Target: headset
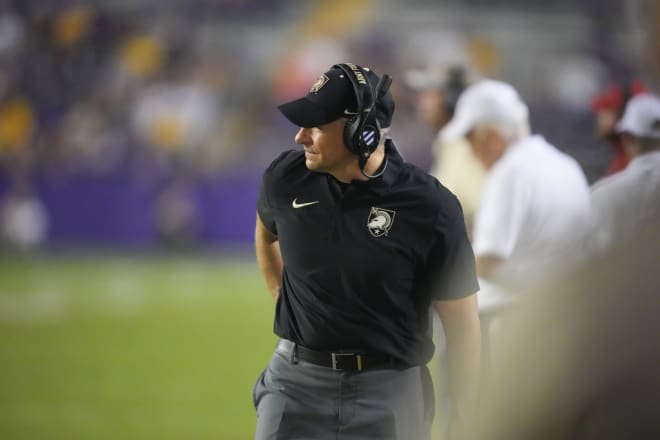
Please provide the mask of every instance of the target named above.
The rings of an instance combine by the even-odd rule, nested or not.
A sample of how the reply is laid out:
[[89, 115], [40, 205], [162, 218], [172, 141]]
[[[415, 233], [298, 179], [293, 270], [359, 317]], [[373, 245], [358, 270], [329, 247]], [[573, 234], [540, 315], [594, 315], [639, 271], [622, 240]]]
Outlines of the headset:
[[468, 85], [467, 83], [466, 72], [464, 68], [459, 66], [456, 66], [449, 69], [446, 80], [440, 90], [442, 94], [444, 108], [450, 115], [454, 115], [455, 107], [459, 98]]
[[388, 75], [384, 73], [376, 86], [372, 89], [366, 70], [361, 67], [351, 63], [344, 63], [333, 66], [342, 70], [348, 78], [352, 86], [357, 104], [356, 114], [351, 114], [344, 128], [343, 140], [348, 149], [360, 158], [360, 168], [362, 169], [367, 160], [380, 143], [380, 125], [375, 117], [375, 112], [377, 104], [387, 92], [393, 79]]

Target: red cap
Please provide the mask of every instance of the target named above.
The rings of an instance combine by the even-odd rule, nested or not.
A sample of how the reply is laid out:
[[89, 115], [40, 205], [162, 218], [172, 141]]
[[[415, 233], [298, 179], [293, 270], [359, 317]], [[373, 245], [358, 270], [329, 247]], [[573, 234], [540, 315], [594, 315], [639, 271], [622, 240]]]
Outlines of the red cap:
[[592, 108], [594, 112], [606, 110], [610, 110], [618, 112], [623, 110], [626, 100], [633, 96], [648, 92], [648, 90], [638, 80], [634, 80], [629, 83], [629, 87], [628, 96], [624, 96], [624, 92], [622, 90], [621, 84], [617, 83], [612, 84], [603, 92], [594, 98], [592, 102]]

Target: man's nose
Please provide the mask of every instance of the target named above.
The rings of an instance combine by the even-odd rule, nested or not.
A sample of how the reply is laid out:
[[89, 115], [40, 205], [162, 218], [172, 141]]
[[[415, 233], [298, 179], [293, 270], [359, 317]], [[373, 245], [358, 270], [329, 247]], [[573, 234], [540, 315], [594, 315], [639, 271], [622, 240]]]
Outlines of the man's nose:
[[297, 133], [295, 137], [295, 142], [296, 144], [300, 144], [302, 145], [311, 143], [311, 140], [308, 128], [301, 127]]

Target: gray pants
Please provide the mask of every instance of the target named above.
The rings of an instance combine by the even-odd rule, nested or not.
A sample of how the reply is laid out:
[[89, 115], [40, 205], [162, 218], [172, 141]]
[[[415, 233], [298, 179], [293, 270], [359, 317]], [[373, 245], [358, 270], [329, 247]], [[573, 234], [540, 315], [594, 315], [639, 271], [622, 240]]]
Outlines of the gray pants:
[[404, 440], [429, 440], [434, 410], [434, 399], [431, 379], [427, 366], [413, 367], [405, 370], [377, 369], [357, 373], [335, 370], [296, 359], [292, 344], [279, 344], [269, 363], [258, 378], [253, 391], [253, 399], [257, 414], [256, 440], [294, 439], [323, 440], [391, 439]]

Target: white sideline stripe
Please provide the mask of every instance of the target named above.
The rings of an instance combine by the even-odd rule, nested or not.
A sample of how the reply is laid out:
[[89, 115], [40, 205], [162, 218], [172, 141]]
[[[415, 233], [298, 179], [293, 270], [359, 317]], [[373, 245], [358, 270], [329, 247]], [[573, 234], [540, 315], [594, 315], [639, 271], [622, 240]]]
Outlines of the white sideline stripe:
[[61, 292], [55, 291], [39, 291], [29, 294], [4, 294], [0, 295], [0, 321], [12, 323], [28, 323], [32, 322], [47, 323], [52, 323], [61, 321], [68, 312], [70, 307], [69, 298]]
[[[0, 322], [12, 324], [53, 324], [62, 322], [75, 313], [79, 315], [93, 314], [112, 315], [129, 317], [138, 316], [151, 304], [161, 304], [177, 306], [193, 306], [204, 303], [216, 296], [216, 291], [209, 291], [208, 287], [198, 289], [192, 275], [188, 277], [172, 277], [174, 289], [166, 294], [156, 291], [146, 292], [142, 283], [131, 280], [116, 280], [106, 284], [99, 285], [96, 290], [86, 295], [68, 292], [63, 289], [51, 290], [41, 289], [30, 292], [0, 292]], [[259, 286], [252, 295], [236, 295], [236, 300], [249, 303], [256, 303], [269, 296], [265, 286]]]

